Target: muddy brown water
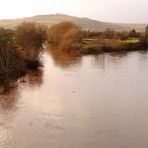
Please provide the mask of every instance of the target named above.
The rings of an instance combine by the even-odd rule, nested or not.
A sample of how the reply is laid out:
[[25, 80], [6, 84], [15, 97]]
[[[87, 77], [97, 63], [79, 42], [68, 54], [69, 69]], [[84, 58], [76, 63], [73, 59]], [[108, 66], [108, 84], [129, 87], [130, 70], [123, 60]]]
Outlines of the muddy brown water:
[[45, 52], [43, 58], [44, 67], [40, 70], [27, 76], [20, 81], [18, 87], [8, 90], [0, 95], [0, 148], [84, 148], [148, 148], [148, 53], [144, 52], [135, 52], [116, 54], [109, 54], [109, 53], [92, 56], [75, 57], [71, 56], [52, 56]]

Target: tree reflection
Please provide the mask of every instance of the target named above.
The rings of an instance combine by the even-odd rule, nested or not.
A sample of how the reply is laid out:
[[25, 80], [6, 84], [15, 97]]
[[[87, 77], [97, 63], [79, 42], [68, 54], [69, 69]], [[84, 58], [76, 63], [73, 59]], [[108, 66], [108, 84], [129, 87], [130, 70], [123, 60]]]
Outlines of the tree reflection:
[[17, 80], [4, 85], [0, 85], [0, 109], [6, 109], [13, 108], [16, 104], [20, 94], [19, 91], [21, 85], [27, 85], [31, 87], [33, 87], [40, 86], [43, 82], [43, 77], [42, 79], [43, 73], [42, 69], [38, 69], [34, 71], [31, 71], [25, 76]]
[[53, 47], [49, 47], [48, 46], [47, 51], [50, 55], [54, 61], [54, 64], [57, 66], [61, 67], [62, 69], [66, 69], [72, 67], [76, 65], [81, 64], [81, 62], [82, 56], [77, 54], [78, 53], [72, 52], [65, 52], [61, 50], [55, 49]]
[[82, 62], [83, 58], [84, 57], [88, 56], [92, 57], [93, 60], [95, 65], [103, 68], [103, 69], [105, 68], [108, 61], [110, 61], [114, 63], [114, 62], [118, 63], [119, 62], [123, 59], [128, 55], [128, 52], [114, 52], [106, 53], [94, 54], [86, 55], [78, 54], [78, 52], [65, 52], [59, 49], [55, 49], [55, 48], [50, 46], [50, 47], [47, 48], [47, 52], [49, 53], [53, 60], [55, 65], [61, 67], [62, 69], [71, 68], [69, 67], [74, 67]]
[[1, 86], [0, 91], [0, 108], [7, 109], [14, 107], [16, 105], [18, 96], [18, 90], [16, 86], [16, 83], [15, 83], [12, 85], [13, 84], [9, 85]]
[[31, 71], [25, 76], [21, 78], [20, 78], [19, 82], [22, 83], [23, 83], [30, 86], [31, 87], [41, 86], [41, 85], [43, 82], [43, 76], [42, 78], [43, 74], [43, 70], [40, 68], [34, 71]]

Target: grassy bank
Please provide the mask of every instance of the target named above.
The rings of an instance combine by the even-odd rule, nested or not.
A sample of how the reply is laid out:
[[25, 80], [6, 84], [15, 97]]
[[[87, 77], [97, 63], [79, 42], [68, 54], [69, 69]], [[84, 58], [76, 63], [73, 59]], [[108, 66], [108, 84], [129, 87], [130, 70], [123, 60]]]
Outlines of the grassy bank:
[[139, 39], [130, 39], [122, 41], [117, 39], [92, 39], [88, 38], [90, 39], [83, 39], [83, 41], [81, 43], [81, 47], [79, 51], [80, 53], [85, 54], [93, 54], [103, 52], [109, 52], [126, 51], [134, 51], [147, 49], [146, 47], [142, 46], [142, 45]]
[[53, 50], [56, 48], [60, 51], [69, 53], [84, 54], [95, 54], [105, 52], [112, 52], [125, 51], [129, 51], [146, 50], [148, 47], [148, 38], [145, 33], [140, 32], [136, 32], [134, 29], [129, 32], [117, 32], [113, 30], [109, 29], [108, 29], [103, 32], [97, 32], [86, 31], [82, 30], [70, 22], [63, 22], [56, 25], [55, 25], [48, 29], [48, 43], [54, 47]]

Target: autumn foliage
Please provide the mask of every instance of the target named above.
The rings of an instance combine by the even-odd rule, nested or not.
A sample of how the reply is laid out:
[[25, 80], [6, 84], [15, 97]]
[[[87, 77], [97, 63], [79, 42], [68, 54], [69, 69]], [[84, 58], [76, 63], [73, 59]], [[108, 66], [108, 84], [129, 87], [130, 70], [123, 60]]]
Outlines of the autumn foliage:
[[21, 47], [26, 48], [41, 48], [46, 39], [46, 30], [44, 26], [34, 23], [27, 22], [23, 22], [21, 25], [16, 28], [16, 44]]
[[56, 46], [56, 47], [61, 49], [66, 50], [78, 49], [80, 46], [80, 44], [79, 44], [82, 38], [82, 32], [80, 28], [79, 28], [74, 24], [70, 22], [61, 22], [61, 23], [54, 25], [50, 28], [48, 30], [48, 40], [49, 44]]
[[37, 61], [39, 57], [39, 54], [44, 42], [46, 41], [46, 27], [43, 26], [39, 24], [28, 22], [24, 22], [16, 28], [15, 38], [16, 40], [16, 44], [21, 55], [25, 60], [33, 61]]

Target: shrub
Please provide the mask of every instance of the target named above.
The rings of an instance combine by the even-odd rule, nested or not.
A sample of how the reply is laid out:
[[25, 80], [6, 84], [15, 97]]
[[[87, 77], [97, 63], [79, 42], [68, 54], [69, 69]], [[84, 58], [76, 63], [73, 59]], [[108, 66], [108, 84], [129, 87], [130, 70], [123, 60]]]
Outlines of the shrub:
[[147, 36], [143, 36], [140, 38], [140, 42], [143, 47], [148, 47], [148, 37]]
[[16, 28], [16, 44], [21, 47], [26, 48], [41, 48], [46, 39], [46, 28], [44, 26], [37, 24], [28, 22], [24, 22]]
[[23, 22], [21, 25], [16, 28], [15, 39], [16, 37], [16, 43], [18, 47], [18, 50], [22, 57], [23, 58], [28, 61], [32, 60], [33, 61], [37, 61], [39, 57], [40, 51], [44, 42], [46, 41], [46, 28], [43, 26], [38, 24], [27, 22]]
[[109, 28], [105, 30], [102, 34], [102, 38], [107, 39], [116, 39], [117, 37], [117, 35], [115, 31]]
[[19, 58], [17, 51], [15, 49], [9, 48], [4, 48], [6, 49], [0, 48], [0, 82], [2, 83], [7, 82], [11, 80], [13, 80], [17, 78], [22, 75], [25, 71], [25, 64], [23, 60]]
[[78, 28], [73, 28], [71, 29], [64, 34], [63, 37], [63, 38], [60, 45], [60, 49], [67, 50], [75, 50], [80, 48], [80, 44], [79, 43], [81, 42], [82, 38], [81, 30]]
[[23, 60], [19, 59], [21, 58], [19, 57], [15, 47], [14, 35], [14, 31], [8, 29], [0, 28], [0, 83], [8, 82], [8, 81], [16, 78], [23, 74], [25, 68], [25, 64]]
[[0, 28], [0, 47], [1, 49], [10, 48], [14, 48], [15, 44], [14, 43], [14, 32], [13, 31], [8, 29]]
[[82, 37], [82, 32], [80, 28], [79, 28], [74, 24], [70, 22], [61, 22], [61, 23], [54, 25], [48, 30], [48, 42], [52, 45], [53, 45], [62, 50], [69, 51], [70, 51], [80, 48], [80, 44]]
[[123, 42], [123, 40], [127, 40], [129, 37], [127, 32], [121, 32], [120, 34], [120, 38]]
[[75, 26], [76, 25], [70, 22], [64, 21], [66, 22], [62, 22], [58, 24], [54, 25], [50, 28], [48, 30], [48, 42], [52, 44], [60, 44], [61, 41], [63, 37], [63, 35], [71, 29], [74, 28], [78, 28]]

